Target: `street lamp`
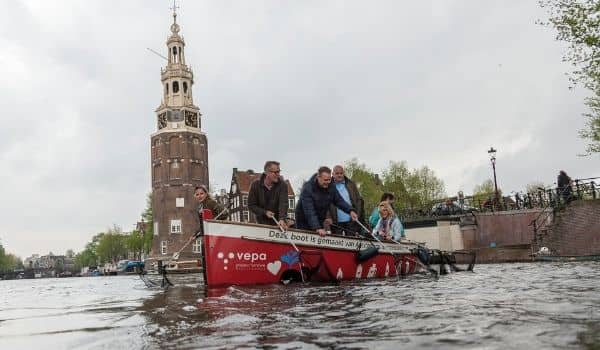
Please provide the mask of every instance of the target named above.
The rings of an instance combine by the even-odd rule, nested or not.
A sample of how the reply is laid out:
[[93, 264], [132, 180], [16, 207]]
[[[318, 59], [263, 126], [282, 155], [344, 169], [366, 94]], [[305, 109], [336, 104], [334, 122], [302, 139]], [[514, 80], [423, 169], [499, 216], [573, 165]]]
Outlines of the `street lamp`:
[[498, 205], [500, 204], [499, 199], [498, 186], [497, 188], [496, 171], [495, 167], [496, 161], [496, 154], [497, 150], [492, 147], [489, 147], [491, 148], [487, 151], [490, 156], [491, 163], [492, 163], [494, 179], [495, 197], [495, 204], [493, 205]]

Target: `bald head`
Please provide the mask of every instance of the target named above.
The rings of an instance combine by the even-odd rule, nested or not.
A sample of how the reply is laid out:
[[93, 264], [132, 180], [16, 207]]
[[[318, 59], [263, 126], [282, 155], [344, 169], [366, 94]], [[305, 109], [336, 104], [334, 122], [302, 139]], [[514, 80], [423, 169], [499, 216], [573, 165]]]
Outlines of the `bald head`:
[[333, 169], [332, 176], [335, 182], [339, 182], [344, 181], [344, 175], [345, 177], [344, 169], [341, 165], [337, 165], [333, 167]]

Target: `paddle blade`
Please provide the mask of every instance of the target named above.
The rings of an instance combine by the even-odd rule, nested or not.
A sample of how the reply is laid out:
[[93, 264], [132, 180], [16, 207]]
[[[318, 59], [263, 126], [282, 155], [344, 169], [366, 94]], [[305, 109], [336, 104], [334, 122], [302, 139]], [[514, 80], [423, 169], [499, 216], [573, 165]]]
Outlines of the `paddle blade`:
[[379, 248], [374, 246], [371, 246], [371, 247], [358, 251], [356, 255], [356, 261], [358, 262], [362, 262], [370, 259], [378, 254], [379, 250]]
[[180, 255], [180, 254], [178, 251], [176, 254], [175, 252], [172, 258], [174, 260], [178, 260]]

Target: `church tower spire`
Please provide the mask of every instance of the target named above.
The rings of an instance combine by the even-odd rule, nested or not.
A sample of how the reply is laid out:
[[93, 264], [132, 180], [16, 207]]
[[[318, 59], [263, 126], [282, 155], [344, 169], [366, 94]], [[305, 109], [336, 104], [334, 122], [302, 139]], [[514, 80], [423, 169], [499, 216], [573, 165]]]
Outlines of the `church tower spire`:
[[[168, 257], [181, 248], [188, 238], [195, 234], [198, 224], [195, 201], [193, 195], [195, 187], [201, 185], [209, 186], [207, 137], [201, 129], [200, 110], [194, 103], [192, 89], [194, 82], [194, 75], [192, 70], [186, 63], [184, 38], [180, 34], [181, 29], [177, 21], [176, 7], [174, 3], [173, 10], [173, 22], [170, 27], [170, 33], [166, 42], [167, 50], [167, 66], [161, 69], [161, 79], [163, 94], [160, 105], [155, 111], [157, 131], [151, 135], [152, 196], [154, 225], [153, 256], [158, 259]], [[197, 244], [190, 246], [182, 253], [182, 257], [197, 258], [200, 252]]]

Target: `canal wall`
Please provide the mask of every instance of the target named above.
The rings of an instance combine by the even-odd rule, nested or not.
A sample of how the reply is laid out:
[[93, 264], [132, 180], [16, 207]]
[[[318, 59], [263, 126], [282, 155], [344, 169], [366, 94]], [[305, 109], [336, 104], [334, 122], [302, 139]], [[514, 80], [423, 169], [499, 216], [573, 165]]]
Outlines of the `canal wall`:
[[600, 199], [594, 200], [579, 200], [571, 202], [567, 207], [561, 210], [557, 210], [552, 217], [552, 222], [547, 228], [547, 230], [542, 230], [537, 240], [533, 246], [536, 251], [543, 247], [547, 247], [552, 255], [571, 256], [579, 256], [600, 255]]
[[531, 245], [534, 235], [533, 229], [530, 223], [540, 215], [543, 209], [524, 209], [520, 210], [502, 211], [486, 213], [475, 213], [471, 215], [464, 216], [461, 222], [461, 230], [463, 237], [464, 249], [474, 251], [477, 257], [477, 263], [484, 263], [527, 262], [532, 260], [532, 249]]

